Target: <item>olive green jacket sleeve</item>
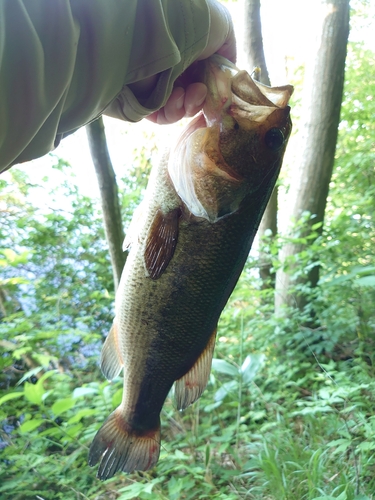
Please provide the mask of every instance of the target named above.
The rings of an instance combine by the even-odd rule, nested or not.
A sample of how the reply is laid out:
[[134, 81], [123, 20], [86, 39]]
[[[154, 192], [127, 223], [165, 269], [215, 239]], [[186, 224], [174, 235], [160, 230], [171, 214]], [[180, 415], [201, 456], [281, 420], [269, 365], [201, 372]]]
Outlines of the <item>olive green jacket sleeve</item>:
[[[175, 80], [197, 57], [206, 46], [209, 32], [209, 10], [204, 0], [0, 0], [0, 172], [14, 164], [39, 157], [55, 148], [62, 138], [104, 113], [129, 121], [138, 121], [164, 105], [171, 92]], [[155, 74], [159, 75], [157, 86], [142, 106], [127, 85]]]

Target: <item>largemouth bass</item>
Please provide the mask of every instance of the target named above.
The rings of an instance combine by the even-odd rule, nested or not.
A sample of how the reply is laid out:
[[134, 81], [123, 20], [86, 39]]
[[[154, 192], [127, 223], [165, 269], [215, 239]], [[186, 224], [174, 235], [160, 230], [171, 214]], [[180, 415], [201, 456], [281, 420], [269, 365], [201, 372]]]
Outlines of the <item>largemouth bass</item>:
[[243, 268], [263, 213], [277, 178], [291, 128], [289, 100], [293, 90], [291, 86], [270, 88], [253, 81], [250, 76], [219, 55], [202, 62], [202, 79], [208, 86], [208, 95], [203, 110], [187, 126], [173, 150], [162, 159], [161, 163], [151, 174], [145, 197], [133, 218], [124, 245], [130, 249], [117, 294], [113, 326], [102, 350], [101, 369], [109, 381], [124, 371], [123, 397], [120, 405], [107, 419], [96, 435], [90, 449], [89, 464], [94, 465], [100, 461], [98, 477], [105, 480], [118, 471], [146, 470], [157, 464], [160, 448], [160, 412], [173, 383], [177, 409], [184, 409], [200, 397], [209, 378], [218, 320]]

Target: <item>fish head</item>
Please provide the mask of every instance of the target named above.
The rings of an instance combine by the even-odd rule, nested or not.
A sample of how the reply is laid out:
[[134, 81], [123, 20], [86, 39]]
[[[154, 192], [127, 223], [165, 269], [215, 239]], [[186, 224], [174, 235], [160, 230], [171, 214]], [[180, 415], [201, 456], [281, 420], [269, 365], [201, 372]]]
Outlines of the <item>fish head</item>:
[[245, 199], [260, 192], [269, 196], [276, 181], [291, 129], [290, 109], [288, 103], [294, 87], [288, 85], [281, 87], [268, 87], [253, 80], [247, 72], [238, 70], [236, 66], [221, 56], [215, 55], [202, 63], [202, 81], [207, 85], [208, 93], [202, 112], [193, 119], [185, 129], [171, 154], [169, 164], [169, 173], [177, 192], [192, 214], [214, 222], [237, 211]]
[[205, 81], [208, 88], [208, 95], [203, 110], [207, 125], [212, 128], [212, 134], [215, 128], [219, 130], [219, 139], [218, 148], [226, 164], [221, 167], [232, 170], [248, 184], [247, 189], [251, 191], [257, 189], [265, 174], [272, 175], [272, 170], [281, 162], [292, 127], [288, 103], [293, 91], [293, 87], [289, 85], [281, 87], [268, 87], [253, 80], [246, 71], [240, 71], [231, 63], [222, 57], [215, 54], [206, 65]]

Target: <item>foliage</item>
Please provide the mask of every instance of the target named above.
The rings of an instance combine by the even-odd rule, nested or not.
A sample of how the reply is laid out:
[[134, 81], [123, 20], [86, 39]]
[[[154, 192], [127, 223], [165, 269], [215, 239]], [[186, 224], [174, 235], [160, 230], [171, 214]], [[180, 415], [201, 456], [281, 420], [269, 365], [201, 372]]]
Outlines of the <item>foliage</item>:
[[[312, 233], [307, 234], [302, 220], [293, 237], [311, 244], [288, 264], [297, 278], [318, 261], [322, 270], [318, 288], [309, 291], [310, 301], [305, 311], [290, 310], [282, 317], [274, 317], [272, 290], [263, 288], [257, 274], [257, 259], [249, 259], [239, 282], [222, 315], [210, 382], [200, 401], [182, 413], [175, 410], [169, 397], [162, 412], [162, 450], [158, 465], [148, 473], [121, 474], [101, 484], [95, 477], [95, 470], [87, 467], [87, 450], [97, 429], [121, 399], [121, 379], [105, 382], [97, 366], [99, 347], [112, 321], [113, 286], [97, 200], [81, 196], [68, 167], [60, 161], [55, 167], [62, 180], [50, 199], [64, 197], [64, 207], [37, 208], [34, 192], [39, 189], [22, 170], [11, 169], [11, 182], [0, 180], [2, 198], [0, 224], [0, 302], [1, 306], [0, 341], [0, 498], [26, 499], [182, 499], [375, 500], [375, 389], [374, 366], [375, 300], [374, 155], [374, 103], [368, 81], [374, 81], [372, 61], [361, 46], [351, 46], [336, 163], [323, 235], [316, 238], [319, 227], [312, 225]], [[120, 184], [125, 221], [141, 195], [150, 162], [150, 151], [141, 149], [134, 169]], [[277, 269], [279, 242], [264, 241], [264, 247]], [[319, 329], [302, 328], [311, 307], [319, 317]], [[290, 293], [299, 294], [298, 284]]]

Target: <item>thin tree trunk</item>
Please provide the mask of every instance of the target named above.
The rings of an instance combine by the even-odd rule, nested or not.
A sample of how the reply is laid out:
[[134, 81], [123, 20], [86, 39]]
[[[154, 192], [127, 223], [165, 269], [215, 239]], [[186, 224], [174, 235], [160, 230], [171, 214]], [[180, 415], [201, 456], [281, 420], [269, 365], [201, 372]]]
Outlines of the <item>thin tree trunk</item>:
[[[323, 15], [321, 30], [317, 37], [316, 57], [307, 61], [305, 72], [305, 84], [301, 116], [305, 118], [301, 127], [299, 148], [295, 162], [295, 171], [292, 176], [290, 196], [294, 197], [291, 213], [291, 219], [297, 222], [303, 212], [307, 211], [314, 216], [306, 230], [308, 234], [310, 226], [323, 221], [330, 181], [332, 173], [337, 139], [344, 80], [345, 63], [349, 28], [349, 0], [323, 0]], [[308, 296], [303, 293], [290, 295], [290, 286], [297, 284], [309, 284], [312, 288], [317, 285], [319, 278], [319, 268], [317, 263], [308, 274], [292, 282], [290, 271], [286, 272], [282, 269], [277, 274], [275, 303], [277, 312], [281, 313], [283, 305], [297, 305], [301, 311], [309, 301]], [[303, 249], [303, 245], [290, 243], [281, 250], [281, 261], [284, 262], [290, 256], [294, 256]]]
[[105, 232], [110, 254], [115, 288], [117, 289], [126, 258], [125, 254], [122, 250], [124, 235], [117, 185], [114, 170], [109, 156], [105, 134], [104, 125], [101, 117], [86, 126], [87, 135], [91, 154], [97, 177], [100, 191]]
[[[256, 67], [257, 80], [269, 86], [271, 85], [266, 63], [263, 46], [262, 25], [260, 15], [260, 0], [245, 0], [244, 6], [245, 10], [245, 25], [244, 42], [245, 53], [247, 57], [247, 67], [251, 73]], [[278, 203], [277, 198], [277, 187], [276, 185], [269, 200], [258, 230], [259, 242], [268, 230], [272, 231], [272, 236], [277, 235], [277, 207]], [[275, 276], [271, 271], [271, 264], [267, 256], [261, 252], [259, 256], [260, 267], [259, 274], [263, 282], [263, 287], [275, 286]]]
[[259, 68], [260, 72], [259, 81], [264, 84], [270, 86], [270, 80], [265, 60], [260, 13], [260, 0], [244, 0], [245, 20], [244, 45], [248, 68], [252, 72], [255, 68]]

